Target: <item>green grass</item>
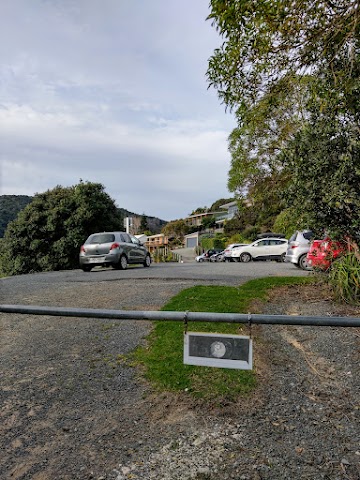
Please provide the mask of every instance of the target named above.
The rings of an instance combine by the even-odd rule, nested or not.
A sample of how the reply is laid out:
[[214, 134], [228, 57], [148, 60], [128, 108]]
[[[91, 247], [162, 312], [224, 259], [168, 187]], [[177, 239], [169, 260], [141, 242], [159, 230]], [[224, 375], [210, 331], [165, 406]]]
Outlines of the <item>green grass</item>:
[[[160, 321], [155, 323], [153, 331], [148, 338], [147, 346], [138, 348], [133, 354], [136, 363], [143, 365], [146, 378], [158, 389], [164, 391], [189, 391], [196, 397], [215, 400], [220, 402], [233, 401], [240, 395], [244, 395], [254, 389], [256, 385], [255, 371], [247, 371], [184, 365], [183, 360], [183, 339], [184, 325], [180, 322], [170, 322]], [[271, 277], [250, 281], [238, 287], [214, 286], [198, 286], [184, 290], [174, 297], [163, 307], [161, 311], [180, 311], [234, 313], [248, 313], [251, 302], [256, 299], [265, 300], [270, 289], [278, 286], [309, 283], [314, 279], [307, 277]], [[238, 324], [214, 323], [189, 323], [188, 331], [198, 331], [235, 334], [240, 333], [243, 327], [245, 335], [247, 329]]]

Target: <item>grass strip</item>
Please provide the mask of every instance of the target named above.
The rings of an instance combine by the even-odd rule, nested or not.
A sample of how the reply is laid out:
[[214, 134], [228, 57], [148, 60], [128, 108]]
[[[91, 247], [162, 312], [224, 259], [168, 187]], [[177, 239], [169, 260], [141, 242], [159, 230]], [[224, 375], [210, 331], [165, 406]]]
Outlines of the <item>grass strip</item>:
[[[154, 387], [162, 391], [187, 391], [192, 393], [195, 397], [225, 401], [233, 401], [240, 395], [244, 395], [256, 387], [256, 379], [254, 371], [247, 371], [185, 365], [183, 363], [183, 335], [184, 327], [181, 322], [171, 322], [157, 321], [147, 340], [147, 346], [136, 349], [133, 353], [134, 361], [144, 366], [146, 378], [152, 383]], [[161, 311], [180, 311], [234, 313], [248, 313], [251, 302], [256, 299], [266, 300], [269, 289], [286, 285], [295, 285], [309, 283], [314, 279], [310, 277], [271, 277], [252, 280], [238, 287], [220, 286], [197, 286], [183, 290], [169, 301]], [[212, 323], [190, 323], [188, 330], [220, 333], [239, 334], [244, 327], [240, 324]]]

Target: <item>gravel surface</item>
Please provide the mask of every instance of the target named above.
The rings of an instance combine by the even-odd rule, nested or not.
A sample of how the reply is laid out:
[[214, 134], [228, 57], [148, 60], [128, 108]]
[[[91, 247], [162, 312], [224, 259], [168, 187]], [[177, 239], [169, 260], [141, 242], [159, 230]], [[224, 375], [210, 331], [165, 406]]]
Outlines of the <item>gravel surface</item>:
[[[1, 403], [0, 418], [0, 478], [24, 480], [60, 479], [139, 480], [298, 479], [343, 479], [358, 480], [360, 476], [360, 428], [359, 424], [360, 392], [359, 381], [360, 329], [317, 327], [253, 327], [255, 365], [259, 386], [253, 394], [235, 404], [201, 404], [194, 402], [188, 394], [155, 394], [135, 370], [124, 362], [124, 355], [140, 343], [151, 327], [147, 322], [128, 322], [0, 314], [0, 349]], [[13, 292], [9, 302], [7, 287], [0, 290], [1, 303], [17, 303], [77, 307], [155, 310], [180, 290], [199, 282], [188, 279], [160, 281], [156, 279], [123, 279], [119, 281], [59, 283], [54, 287], [43, 281], [38, 289], [33, 284]], [[299, 289], [292, 287], [282, 290], [264, 305], [254, 305], [253, 310], [269, 313], [360, 316], [359, 311], [337, 307], [330, 302], [321, 288]]]

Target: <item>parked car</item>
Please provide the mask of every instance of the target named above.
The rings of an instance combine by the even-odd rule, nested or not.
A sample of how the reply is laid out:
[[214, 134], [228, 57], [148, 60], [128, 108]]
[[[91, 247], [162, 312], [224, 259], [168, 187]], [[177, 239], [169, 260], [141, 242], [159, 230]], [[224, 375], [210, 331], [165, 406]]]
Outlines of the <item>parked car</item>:
[[98, 266], [111, 266], [117, 269], [125, 270], [129, 264], [141, 264], [145, 267], [149, 267], [151, 263], [151, 258], [149, 253], [136, 237], [125, 232], [103, 232], [91, 234], [80, 249], [79, 260], [81, 269], [86, 272], [90, 272], [93, 267]]
[[283, 238], [277, 238], [274, 237], [270, 238], [263, 238], [245, 246], [242, 246], [232, 249], [232, 258], [238, 261], [246, 263], [252, 260], [270, 260], [283, 261], [288, 247], [288, 241]]
[[196, 262], [201, 262], [206, 261], [205, 257], [205, 253], [203, 253], [195, 257]]
[[199, 262], [209, 261], [211, 256], [215, 254], [219, 253], [223, 250], [219, 249], [210, 249], [208, 250], [202, 254], [196, 257], [195, 258], [196, 261]]
[[311, 270], [312, 268], [307, 261], [307, 254], [310, 248], [311, 241], [314, 237], [314, 233], [310, 230], [306, 229], [308, 230], [297, 231], [291, 236], [288, 242], [288, 248], [285, 257], [285, 262], [289, 262], [294, 264], [295, 266], [304, 270]]
[[210, 262], [223, 262], [224, 260], [224, 251], [221, 251], [221, 252], [213, 254], [210, 258]]
[[224, 261], [231, 262], [229, 261], [234, 261], [231, 255], [232, 251], [234, 248], [246, 245], [247, 244], [238, 243], [234, 243], [227, 246], [224, 251]]
[[333, 260], [337, 258], [340, 254], [344, 252], [344, 247], [342, 243], [337, 241], [333, 241], [328, 237], [322, 240], [314, 240], [311, 245], [308, 253], [307, 254], [307, 262], [312, 268], [321, 270], [325, 271], [329, 268]]

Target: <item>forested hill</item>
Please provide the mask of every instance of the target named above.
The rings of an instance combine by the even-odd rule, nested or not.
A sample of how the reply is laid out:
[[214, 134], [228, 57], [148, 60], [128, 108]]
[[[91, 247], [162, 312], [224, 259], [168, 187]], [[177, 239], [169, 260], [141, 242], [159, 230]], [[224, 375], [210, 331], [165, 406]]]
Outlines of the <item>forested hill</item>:
[[4, 237], [3, 236], [8, 223], [17, 217], [18, 213], [28, 204], [32, 201], [32, 197], [24, 195], [0, 195], [0, 237]]
[[[32, 201], [33, 197], [24, 195], [0, 195], [0, 238], [2, 238], [9, 222], [15, 219], [20, 211], [24, 208]], [[163, 227], [167, 222], [158, 218], [146, 216], [148, 227], [153, 233], [159, 233]], [[122, 218], [129, 216], [132, 217], [142, 217], [142, 215], [134, 213], [122, 208], [118, 208]]]

